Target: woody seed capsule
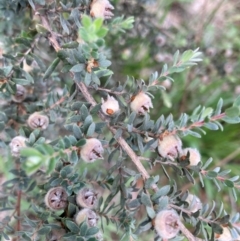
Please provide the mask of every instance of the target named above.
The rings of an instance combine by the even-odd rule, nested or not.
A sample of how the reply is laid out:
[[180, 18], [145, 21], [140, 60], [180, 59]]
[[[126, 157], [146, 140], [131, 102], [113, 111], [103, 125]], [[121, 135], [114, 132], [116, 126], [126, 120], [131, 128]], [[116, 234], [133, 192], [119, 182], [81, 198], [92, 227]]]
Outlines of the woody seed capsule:
[[105, 114], [109, 116], [113, 115], [117, 112], [119, 111], [119, 104], [117, 100], [112, 96], [109, 96], [108, 94], [107, 99], [105, 102], [103, 98], [101, 99], [102, 103], [101, 108], [104, 114]]
[[192, 212], [194, 213], [201, 209], [202, 209], [202, 204], [199, 198], [195, 195], [189, 194], [186, 200], [185, 201], [189, 204], [188, 209]]
[[178, 222], [180, 221], [179, 216], [176, 211], [172, 210], [163, 210], [158, 213], [155, 219], [155, 229], [160, 237], [163, 239], [168, 239], [166, 240], [173, 238], [177, 235], [180, 230], [180, 228]]
[[68, 203], [67, 199], [68, 197], [66, 192], [64, 188], [60, 187], [55, 187], [50, 189], [45, 196], [45, 203], [47, 207], [54, 211], [56, 211], [61, 210], [66, 208]]
[[17, 136], [15, 137], [11, 140], [11, 141], [9, 145], [11, 150], [12, 155], [16, 157], [18, 157], [20, 153], [21, 148], [26, 147], [25, 140], [26, 142], [27, 138], [21, 136]]
[[90, 14], [91, 16], [97, 18], [110, 19], [115, 15], [110, 11], [114, 9], [114, 8], [110, 3], [108, 0], [93, 0], [93, 1], [90, 7]]
[[182, 151], [183, 156], [187, 156], [188, 151], [190, 155], [189, 156], [189, 162], [190, 162], [189, 166], [194, 166], [199, 165], [197, 164], [201, 161], [201, 157], [200, 154], [198, 150], [194, 148], [187, 148], [183, 149], [183, 153]]
[[76, 201], [79, 206], [84, 208], [88, 208], [91, 209], [95, 207], [97, 203], [97, 195], [98, 195], [95, 191], [88, 188], [82, 188], [78, 193], [76, 197]]
[[98, 139], [92, 138], [86, 140], [86, 144], [82, 147], [80, 154], [82, 159], [86, 162], [93, 162], [98, 159], [103, 159], [102, 154], [104, 151], [104, 150], [101, 143]]
[[85, 208], [81, 210], [76, 214], [75, 218], [75, 222], [79, 225], [84, 221], [86, 220], [88, 226], [90, 227], [94, 227], [96, 226], [98, 221], [98, 217], [96, 213], [90, 209], [86, 208]]
[[178, 154], [182, 152], [182, 142], [180, 138], [176, 135], [168, 135], [159, 140], [158, 149], [159, 154], [162, 156], [162, 157], [171, 159], [172, 160], [173, 160], [178, 157]]
[[17, 103], [19, 103], [23, 102], [26, 97], [26, 92], [27, 92], [25, 88], [21, 85], [18, 85], [17, 83], [16, 87], [16, 91], [14, 95], [12, 95], [12, 100]]
[[149, 109], [153, 107], [151, 99], [148, 95], [143, 92], [139, 92], [135, 97], [134, 95], [131, 99], [130, 107], [131, 109], [139, 114], [144, 114], [145, 112], [149, 112]]
[[49, 124], [49, 119], [46, 115], [42, 115], [36, 112], [29, 116], [29, 117], [27, 122], [30, 128], [35, 129], [39, 128], [39, 129], [43, 130], [47, 128]]

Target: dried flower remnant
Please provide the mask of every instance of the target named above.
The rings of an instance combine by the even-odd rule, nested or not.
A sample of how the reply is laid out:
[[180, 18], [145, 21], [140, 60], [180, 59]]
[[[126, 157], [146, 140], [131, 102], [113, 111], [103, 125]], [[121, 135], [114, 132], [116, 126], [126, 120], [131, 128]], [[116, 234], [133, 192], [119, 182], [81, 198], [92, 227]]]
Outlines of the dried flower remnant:
[[91, 16], [96, 18], [111, 19], [114, 15], [111, 11], [115, 8], [110, 4], [111, 3], [107, 0], [93, 0], [93, 1], [90, 7], [90, 14]]
[[186, 200], [185, 201], [189, 204], [188, 209], [192, 212], [194, 213], [201, 209], [202, 209], [202, 203], [199, 198], [195, 195], [189, 194]]
[[66, 192], [64, 188], [60, 187], [54, 187], [49, 190], [45, 196], [45, 203], [47, 207], [54, 211], [62, 210], [62, 209], [66, 208], [68, 203], [67, 199], [68, 197]]
[[108, 94], [107, 99], [105, 102], [103, 98], [101, 99], [102, 101], [101, 110], [102, 108], [103, 113], [109, 116], [113, 115], [117, 112], [119, 111], [119, 104], [117, 100], [112, 96], [109, 96]]
[[131, 109], [139, 114], [144, 114], [145, 112], [149, 112], [149, 109], [153, 107], [151, 99], [147, 94], [143, 92], [139, 92], [137, 95], [133, 96], [132, 96], [130, 105]]
[[82, 159], [86, 162], [93, 162], [98, 159], [103, 159], [102, 154], [104, 151], [104, 150], [100, 141], [94, 138], [91, 138], [86, 140], [86, 144], [82, 147], [80, 154]]
[[180, 230], [179, 224], [178, 224], [180, 220], [179, 216], [176, 211], [172, 210], [163, 210], [158, 213], [155, 219], [155, 229], [160, 237], [163, 239], [168, 239], [166, 240], [173, 238], [177, 235]]
[[14, 95], [11, 96], [13, 97], [11, 97], [14, 102], [19, 103], [23, 102], [26, 97], [26, 93], [27, 93], [26, 89], [21, 85], [18, 85], [17, 83], [16, 87], [16, 91]]
[[182, 142], [180, 138], [176, 135], [168, 135], [164, 137], [159, 139], [158, 147], [158, 151], [161, 156], [165, 158], [169, 158], [169, 159], [173, 160], [178, 157], [178, 156], [182, 151]]
[[180, 158], [183, 160], [186, 158], [188, 151], [190, 155], [189, 156], [189, 162], [190, 162], [189, 166], [194, 166], [199, 165], [197, 164], [201, 161], [201, 157], [200, 154], [198, 150], [194, 148], [187, 148], [183, 149], [182, 155], [184, 155]]
[[20, 153], [21, 148], [26, 147], [25, 141], [26, 143], [27, 138], [21, 136], [17, 136], [15, 137], [11, 140], [11, 141], [9, 145], [11, 150], [12, 155], [16, 157], [18, 157]]
[[97, 225], [98, 221], [98, 217], [96, 213], [92, 210], [87, 208], [85, 208], [81, 210], [76, 214], [75, 218], [75, 222], [79, 225], [84, 221], [86, 220], [88, 226], [91, 227], [95, 227]]
[[49, 124], [49, 119], [46, 115], [42, 115], [37, 112], [36, 112], [29, 116], [29, 117], [27, 122], [30, 128], [35, 129], [39, 128], [39, 129], [43, 130], [47, 128]]
[[88, 73], [91, 73], [92, 72], [92, 68], [95, 68], [99, 67], [99, 63], [97, 62], [98, 61], [93, 58], [92, 58], [88, 60], [86, 68]]
[[96, 206], [98, 200], [97, 197], [98, 193], [95, 192], [95, 191], [88, 188], [82, 188], [78, 193], [76, 197], [76, 201], [77, 203], [80, 207], [92, 209], [93, 208]]

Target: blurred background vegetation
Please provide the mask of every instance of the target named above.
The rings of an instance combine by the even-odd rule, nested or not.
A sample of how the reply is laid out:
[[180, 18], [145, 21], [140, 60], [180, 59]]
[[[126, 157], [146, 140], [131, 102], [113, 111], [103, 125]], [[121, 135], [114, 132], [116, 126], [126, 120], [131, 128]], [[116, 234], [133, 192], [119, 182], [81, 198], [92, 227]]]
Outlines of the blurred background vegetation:
[[[135, 24], [133, 29], [124, 33], [114, 33], [114, 27], [107, 37], [108, 52], [111, 56], [113, 75], [111, 84], [114, 85], [118, 82], [125, 82], [128, 76], [132, 76], [137, 79], [147, 80], [152, 72], [160, 72], [164, 63], [171, 64], [174, 53], [178, 50], [182, 52], [188, 49], [195, 49], [199, 47], [202, 52], [203, 61], [186, 71], [173, 75], [174, 83], [167, 80], [161, 83], [166, 88], [166, 92], [160, 91], [155, 92], [154, 108], [151, 112], [151, 118], [156, 120], [161, 114], [167, 115], [172, 113], [176, 121], [182, 112], [189, 114], [199, 105], [215, 107], [221, 97], [224, 101], [224, 108], [229, 107], [233, 101], [240, 93], [240, 81], [239, 77], [240, 69], [240, 2], [236, 0], [147, 0], [116, 0], [112, 2], [115, 7], [114, 16], [135, 16]], [[198, 148], [202, 156], [203, 164], [209, 157], [213, 157], [213, 162], [209, 168], [212, 169], [220, 165], [224, 170], [231, 169], [230, 177], [239, 174], [240, 143], [239, 138], [239, 124], [231, 125], [223, 123], [225, 131], [209, 131], [199, 139], [189, 136], [183, 138], [184, 145]], [[227, 211], [235, 213], [240, 211], [240, 198], [236, 204], [226, 188], [219, 192], [213, 182], [205, 180], [206, 189], [202, 189], [198, 180], [196, 186], [189, 185], [187, 180], [177, 178], [178, 186], [197, 194], [203, 202], [211, 203], [214, 199], [219, 207], [223, 200]], [[0, 41], [6, 46], [6, 40], [11, 41], [7, 36], [14, 37], [34, 32], [34, 22], [29, 22], [30, 16], [21, 14], [15, 15], [9, 10], [9, 16], [1, 17], [0, 30]], [[117, 234], [114, 226], [110, 226], [105, 229], [105, 240], [119, 240], [121, 233]], [[167, 181], [160, 166], [156, 165], [151, 171], [151, 175], [160, 175], [160, 184], [166, 185]], [[71, 77], [67, 76], [65, 82], [47, 86], [46, 88], [67, 84]], [[142, 236], [142, 240], [153, 240], [151, 236]], [[1, 161], [1, 170], [9, 169], [8, 165], [3, 165]], [[90, 169], [99, 169], [97, 161]], [[18, 46], [11, 48], [11, 53], [15, 52]], [[59, 81], [57, 74], [52, 80]], [[49, 58], [45, 52], [45, 59]]]
[[[147, 80], [150, 74], [155, 71], [161, 72], [164, 63], [171, 64], [174, 52], [178, 50], [182, 52], [188, 49], [195, 49], [199, 47], [202, 54], [203, 61], [186, 71], [173, 75], [174, 83], [167, 80], [162, 83], [167, 92], [155, 92], [154, 108], [151, 112], [152, 119], [156, 119], [162, 114], [167, 115], [172, 113], [176, 121], [182, 112], [189, 114], [199, 105], [215, 107], [219, 99], [223, 97], [225, 109], [240, 93], [240, 82], [239, 75], [240, 57], [239, 53], [240, 49], [240, 2], [232, 0], [218, 0], [214, 1], [204, 0], [160, 0], [158, 1], [140, 1], [141, 3], [134, 1], [115, 1], [119, 14], [135, 16], [135, 26], [131, 33], [116, 35], [108, 35], [108, 41], [112, 53], [114, 77], [115, 81], [126, 81], [126, 75], [141, 79]], [[203, 164], [210, 156], [214, 161], [208, 169], [213, 169], [219, 165], [222, 170], [231, 169], [230, 176], [239, 175], [240, 150], [239, 131], [239, 124], [232, 125], [224, 124], [224, 131], [209, 131], [200, 139], [189, 136], [183, 138], [183, 145], [197, 148], [201, 152]], [[215, 200], [219, 208], [221, 202], [225, 202], [225, 209], [233, 214], [240, 211], [240, 200], [236, 203], [226, 187], [219, 192], [211, 180], [205, 180], [205, 189], [201, 189], [201, 183], [197, 179], [197, 185], [186, 184], [186, 180], [179, 180], [178, 186], [184, 190], [188, 189], [191, 192], [199, 196], [202, 201], [211, 204], [211, 200]], [[160, 182], [163, 186], [168, 182], [158, 164], [152, 170], [151, 174], [160, 175]], [[147, 240], [146, 236], [141, 240]], [[238, 198], [240, 197], [238, 190]]]

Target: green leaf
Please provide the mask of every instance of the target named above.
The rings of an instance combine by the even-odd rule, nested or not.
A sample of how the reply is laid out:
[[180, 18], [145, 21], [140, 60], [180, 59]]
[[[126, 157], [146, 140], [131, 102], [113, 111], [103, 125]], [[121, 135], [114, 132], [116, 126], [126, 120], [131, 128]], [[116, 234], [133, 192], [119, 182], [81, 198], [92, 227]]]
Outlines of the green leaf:
[[34, 80], [32, 76], [27, 72], [22, 69], [21, 70], [21, 71], [24, 76], [29, 83], [34, 83]]
[[46, 235], [51, 231], [51, 227], [45, 227], [47, 226], [40, 228], [38, 232], [39, 235]]
[[218, 174], [216, 172], [212, 171], [208, 171], [207, 176], [210, 178], [216, 178]]
[[225, 180], [224, 183], [225, 183], [227, 187], [232, 188], [234, 187], [234, 183], [233, 182], [229, 180]]
[[209, 108], [206, 108], [203, 112], [201, 116], [202, 119], [206, 119], [204, 118], [209, 117], [211, 116], [213, 112], [213, 108], [207, 107]]
[[85, 65], [83, 64], [76, 64], [78, 65], [74, 65], [70, 70], [72, 72], [80, 72], [85, 69]]
[[85, 15], [83, 15], [82, 18], [82, 25], [87, 28], [91, 26], [92, 22], [91, 18], [89, 16]]
[[75, 164], [77, 163], [79, 159], [76, 151], [72, 151], [70, 158], [70, 161]]
[[45, 73], [43, 77], [43, 81], [44, 80], [50, 76], [53, 72], [57, 66], [59, 64], [60, 60], [59, 58], [56, 58], [48, 68]]
[[58, 160], [53, 157], [51, 158], [47, 161], [47, 169], [46, 173], [49, 174], [54, 170], [54, 169], [57, 161]]
[[225, 112], [226, 116], [231, 118], [236, 117], [240, 116], [239, 115], [239, 107], [235, 106], [233, 106], [225, 110]]
[[156, 214], [153, 208], [152, 208], [148, 206], [147, 205], [146, 210], [148, 215], [151, 219], [155, 218]]
[[22, 156], [29, 157], [33, 156], [37, 156], [42, 158], [43, 156], [39, 151], [33, 148], [22, 148], [20, 152]]
[[60, 16], [60, 22], [62, 27], [65, 32], [69, 35], [70, 33], [69, 29], [67, 25], [67, 22], [62, 15], [61, 13]]
[[79, 140], [76, 144], [77, 147], [80, 147], [85, 145], [86, 143], [86, 139], [83, 139]]
[[34, 10], [35, 10], [35, 6], [32, 0], [28, 0], [29, 3], [33, 9]]
[[76, 223], [70, 220], [66, 220], [66, 225], [71, 232], [78, 234], [80, 230], [78, 226], [77, 227]]
[[95, 124], [96, 123], [92, 122], [87, 131], [87, 135], [86, 133], [87, 137], [92, 137], [95, 131]]
[[88, 229], [86, 233], [86, 236], [92, 236], [98, 233], [99, 232], [99, 228], [95, 227], [92, 227]]
[[146, 206], [151, 207], [152, 205], [151, 199], [150, 199], [149, 195], [148, 195], [143, 192], [142, 191], [141, 199], [141, 203], [145, 205]]
[[238, 96], [235, 100], [233, 104], [233, 106], [235, 106], [240, 107], [240, 96]]
[[31, 82], [29, 80], [20, 78], [13, 78], [12, 81], [17, 84], [22, 85], [29, 85]]

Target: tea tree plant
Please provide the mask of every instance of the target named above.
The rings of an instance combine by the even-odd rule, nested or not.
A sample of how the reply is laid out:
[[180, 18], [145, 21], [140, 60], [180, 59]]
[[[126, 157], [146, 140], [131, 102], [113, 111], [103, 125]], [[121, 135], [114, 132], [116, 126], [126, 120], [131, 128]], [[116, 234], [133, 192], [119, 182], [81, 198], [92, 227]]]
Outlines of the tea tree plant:
[[[84, 0], [66, 1], [28, 0], [11, 1], [4, 0], [0, 3], [2, 18], [5, 22], [1, 27], [4, 34], [2, 38], [0, 76], [1, 104], [0, 121], [2, 162], [1, 213], [0, 235], [3, 240], [72, 240], [85, 241], [103, 240], [105, 232], [111, 224], [122, 234], [121, 240], [139, 240], [143, 233], [153, 234], [156, 240], [240, 240], [238, 225], [239, 213], [231, 216], [225, 211], [223, 203], [203, 203], [198, 196], [181, 190], [182, 186], [175, 180], [179, 177], [187, 182], [195, 183], [195, 179], [199, 178], [203, 189], [205, 180], [209, 179], [221, 191], [222, 186], [228, 187], [235, 199], [240, 185], [238, 176], [231, 177], [230, 170], [218, 167], [212, 170], [209, 166], [212, 161], [211, 157], [206, 161], [201, 159], [201, 151], [192, 146], [186, 147], [182, 142], [187, 134], [199, 139], [204, 134], [223, 129], [225, 123], [235, 124], [240, 122], [239, 112], [240, 98], [235, 100], [232, 106], [223, 110], [223, 99], [214, 107], [197, 106], [191, 114], [183, 113], [175, 121], [170, 111], [168, 116], [164, 116], [153, 103], [154, 96], [165, 91], [162, 83], [165, 79], [174, 82], [174, 77], [201, 62], [201, 53], [198, 49], [175, 53], [171, 65], [164, 64], [160, 73], [154, 71], [147, 80], [127, 77], [123, 80], [115, 79], [111, 66], [109, 51], [105, 39], [108, 34], [128, 34], [134, 27], [134, 18], [130, 16], [114, 16], [114, 4], [106, 0]], [[169, 180], [167, 185], [162, 185], [161, 176], [166, 176]], [[157, 167], [159, 175], [151, 175], [153, 167]], [[151, 118], [152, 111], [158, 114], [158, 118]]]

